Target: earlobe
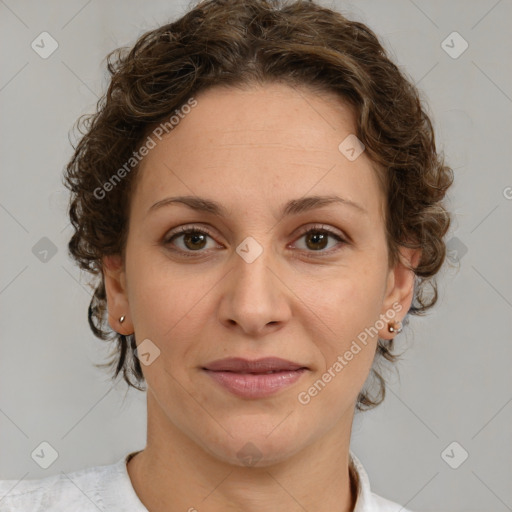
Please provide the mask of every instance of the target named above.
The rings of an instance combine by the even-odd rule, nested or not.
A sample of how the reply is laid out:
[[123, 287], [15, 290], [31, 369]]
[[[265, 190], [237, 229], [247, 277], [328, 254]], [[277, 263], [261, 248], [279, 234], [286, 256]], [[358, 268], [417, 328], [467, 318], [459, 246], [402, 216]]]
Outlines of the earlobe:
[[126, 282], [125, 271], [121, 256], [117, 255], [111, 255], [102, 257], [103, 271], [103, 276], [107, 300], [107, 306], [109, 323], [112, 329], [121, 334], [128, 335], [133, 333], [133, 327], [129, 313], [129, 305], [126, 288]]
[[384, 308], [382, 312], [389, 319], [385, 328], [378, 334], [384, 339], [391, 339], [401, 331], [401, 323], [409, 310], [413, 299], [415, 278], [414, 270], [419, 263], [421, 255], [421, 249], [415, 249], [400, 247], [400, 260], [390, 272], [388, 276], [387, 291], [385, 299], [383, 304]]

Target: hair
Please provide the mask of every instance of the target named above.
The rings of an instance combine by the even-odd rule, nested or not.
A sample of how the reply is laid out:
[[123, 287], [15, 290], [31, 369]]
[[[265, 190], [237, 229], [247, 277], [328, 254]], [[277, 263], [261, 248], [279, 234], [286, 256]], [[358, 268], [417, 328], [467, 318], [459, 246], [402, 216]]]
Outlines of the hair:
[[[96, 366], [113, 368], [113, 379], [121, 372], [128, 385], [142, 391], [144, 378], [136, 352], [135, 335], [126, 336], [113, 331], [108, 323], [106, 290], [101, 259], [106, 255], [120, 255], [124, 258], [127, 237], [129, 208], [138, 165], [109, 189], [107, 201], [94, 192], [108, 182], [112, 183], [113, 171], [129, 161], [151, 128], [167, 119], [193, 96], [214, 86], [239, 87], [276, 82], [333, 93], [353, 107], [357, 128], [356, 134], [376, 170], [386, 198], [385, 225], [390, 269], [398, 260], [400, 246], [421, 250], [421, 257], [414, 270], [414, 298], [402, 325], [408, 325], [408, 315], [422, 315], [438, 301], [435, 276], [445, 260], [446, 246], [443, 238], [450, 226], [450, 215], [441, 202], [453, 180], [453, 172], [436, 149], [433, 127], [416, 87], [391, 60], [374, 32], [363, 23], [349, 20], [341, 14], [310, 1], [299, 0], [291, 3], [277, 0], [205, 0], [197, 4], [177, 20], [142, 34], [132, 48], [117, 48], [106, 57], [110, 81], [107, 92], [98, 100], [96, 113], [81, 116], [76, 124], [82, 136], [64, 172], [64, 185], [70, 190], [69, 215], [74, 232], [68, 244], [69, 253], [81, 268], [96, 278], [88, 311], [89, 325], [95, 337], [116, 343], [110, 362]], [[378, 366], [385, 360], [393, 363], [401, 356], [393, 353], [393, 341], [379, 338], [370, 377], [377, 382], [377, 393], [362, 389], [357, 399], [356, 410], [366, 410], [380, 404], [385, 398], [385, 383]]]

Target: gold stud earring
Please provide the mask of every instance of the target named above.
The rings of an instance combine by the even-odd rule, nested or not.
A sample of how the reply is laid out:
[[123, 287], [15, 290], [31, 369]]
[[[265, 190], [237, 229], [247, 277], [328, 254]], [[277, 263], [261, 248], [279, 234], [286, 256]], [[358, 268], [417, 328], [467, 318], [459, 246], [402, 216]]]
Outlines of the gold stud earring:
[[388, 323], [388, 331], [391, 332], [395, 332], [398, 334], [403, 331], [402, 330], [403, 326], [401, 321], [398, 321], [394, 322]]
[[120, 317], [119, 320], [120, 323], [123, 323], [125, 319], [125, 316], [124, 315]]

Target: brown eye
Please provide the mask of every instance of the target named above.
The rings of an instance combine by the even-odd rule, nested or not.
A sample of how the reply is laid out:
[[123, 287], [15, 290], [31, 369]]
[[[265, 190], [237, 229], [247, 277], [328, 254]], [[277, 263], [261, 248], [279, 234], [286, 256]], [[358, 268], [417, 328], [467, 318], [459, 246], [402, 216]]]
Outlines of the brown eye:
[[[207, 244], [207, 239], [212, 237], [207, 231], [195, 228], [191, 228], [186, 226], [182, 226], [177, 230], [170, 234], [164, 242], [164, 245], [169, 245], [172, 249], [182, 253], [203, 252]], [[182, 242], [178, 244], [176, 240], [182, 240]], [[177, 246], [176, 250], [171, 246]]]
[[311, 231], [306, 234], [306, 244], [310, 249], [315, 250], [322, 250], [327, 246], [330, 235], [323, 232], [315, 231]]
[[[204, 228], [199, 229], [192, 226], [181, 226], [170, 234], [163, 243], [173, 251], [181, 254], [185, 256], [197, 256], [208, 252], [208, 238], [213, 239], [212, 235]], [[336, 251], [341, 247], [335, 247], [349, 244], [340, 235], [322, 225], [323, 226], [313, 227], [303, 231], [299, 239], [304, 239], [304, 246], [298, 248], [302, 251], [308, 253], [307, 256], [317, 256], [328, 255]], [[330, 239], [338, 242], [329, 248]]]
[[199, 232], [187, 232], [182, 235], [184, 244], [186, 247], [192, 250], [200, 249], [204, 248], [205, 244], [206, 237], [208, 236], [203, 233]]
[[309, 253], [316, 252], [320, 255], [329, 254], [336, 251], [336, 248], [330, 249], [326, 249], [329, 243], [329, 239], [335, 239], [338, 243], [333, 245], [344, 245], [348, 243], [338, 234], [322, 226], [314, 227], [302, 232], [301, 236], [305, 241], [303, 248], [299, 248]]

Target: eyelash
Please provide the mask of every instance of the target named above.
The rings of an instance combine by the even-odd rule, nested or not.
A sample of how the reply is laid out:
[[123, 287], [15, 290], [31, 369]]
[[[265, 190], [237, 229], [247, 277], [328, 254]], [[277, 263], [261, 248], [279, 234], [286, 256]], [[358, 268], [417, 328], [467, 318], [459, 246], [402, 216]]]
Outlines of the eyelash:
[[[208, 229], [201, 227], [201, 230], [196, 226], [185, 225], [178, 228], [169, 234], [164, 241], [164, 245], [170, 245], [174, 239], [185, 234], [205, 234], [212, 238], [213, 236]], [[341, 246], [348, 244], [348, 242], [335, 232], [323, 225], [316, 225], [301, 231], [298, 239], [310, 233], [320, 233], [327, 234], [334, 238], [339, 242]], [[329, 255], [341, 249], [341, 247], [336, 248], [331, 248], [330, 250], [306, 251], [308, 253], [314, 253], [312, 254], [308, 254], [307, 257], [314, 257], [318, 256]], [[170, 249], [175, 252], [179, 252], [186, 257], [198, 257], [193, 254], [197, 253], [206, 252], [201, 250], [197, 251], [184, 251], [180, 249]]]

